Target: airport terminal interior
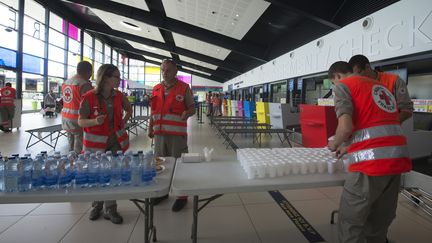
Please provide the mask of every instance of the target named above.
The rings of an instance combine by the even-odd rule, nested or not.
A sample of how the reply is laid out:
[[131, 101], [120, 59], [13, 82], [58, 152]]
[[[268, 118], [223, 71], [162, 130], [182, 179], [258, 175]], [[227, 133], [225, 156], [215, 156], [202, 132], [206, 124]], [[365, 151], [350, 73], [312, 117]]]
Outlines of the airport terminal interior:
[[[338, 210], [348, 168], [343, 159], [337, 160], [326, 146], [336, 131], [338, 120], [335, 113], [334, 86], [327, 72], [331, 64], [337, 61], [346, 61], [359, 53], [369, 58], [371, 69], [396, 75], [403, 81], [412, 103], [412, 115], [401, 126], [413, 167], [411, 171], [402, 174], [395, 217], [387, 232], [387, 243], [429, 243], [432, 237], [432, 4], [427, 0], [331, 0], [327, 1], [221, 0], [0, 0], [0, 92], [9, 82], [16, 93], [13, 102], [15, 108], [13, 120], [4, 122], [1, 111], [0, 156], [4, 160], [0, 164], [0, 242], [34, 243], [77, 242], [131, 243], [135, 242], [278, 243], [338, 242]], [[97, 185], [92, 188], [80, 188], [72, 181], [70, 186], [46, 185], [36, 190], [30, 182], [27, 189], [21, 190], [18, 178], [16, 188], [10, 187], [8, 163], [14, 160], [14, 156], [34, 158], [43, 151], [49, 158], [70, 153], [66, 132], [62, 126], [62, 109], [65, 97], [62, 90], [67, 80], [77, 73], [77, 64], [85, 60], [93, 65], [93, 72], [89, 80], [95, 87], [97, 70], [104, 64], [112, 64], [118, 67], [120, 75], [117, 89], [125, 95], [132, 106], [132, 116], [125, 125], [129, 138], [129, 152], [144, 151], [146, 157], [158, 145], [148, 135], [149, 131], [153, 88], [164, 81], [161, 65], [166, 58], [177, 64], [176, 79], [187, 84], [193, 93], [195, 114], [187, 119], [187, 136], [188, 151], [179, 158], [158, 158], [157, 173], [150, 182], [142, 180], [138, 185]], [[93, 221], [89, 219], [95, 194], [107, 199], [118, 199], [118, 212], [123, 218], [123, 224], [114, 224], [103, 217]], [[174, 213], [172, 206], [178, 197], [188, 195], [186, 207]], [[170, 197], [154, 206], [152, 201], [168, 192]], [[55, 101], [52, 106], [47, 106], [47, 97], [51, 92]], [[0, 110], [8, 96], [1, 92]], [[145, 172], [144, 158], [140, 165], [140, 174]], [[176, 101], [182, 101], [184, 97], [175, 96]]]

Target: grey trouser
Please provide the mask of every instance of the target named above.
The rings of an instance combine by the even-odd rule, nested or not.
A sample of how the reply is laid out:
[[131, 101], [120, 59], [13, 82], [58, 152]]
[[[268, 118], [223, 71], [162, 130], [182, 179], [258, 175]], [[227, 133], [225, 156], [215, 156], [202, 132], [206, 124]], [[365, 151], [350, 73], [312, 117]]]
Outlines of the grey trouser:
[[11, 121], [13, 120], [15, 113], [15, 106], [3, 106], [1, 107], [0, 108], [0, 125], [2, 125], [6, 128], [10, 128], [11, 126]]
[[188, 153], [187, 138], [187, 136], [169, 135], [155, 135], [154, 138], [154, 146], [155, 156], [168, 157], [173, 157], [177, 158], [181, 157], [182, 152], [183, 153]]
[[107, 200], [105, 201], [93, 201], [92, 206], [93, 207], [95, 207], [101, 209], [103, 208], [103, 205], [105, 205], [105, 211], [111, 210], [116, 211], [117, 209], [117, 204], [115, 200]]
[[67, 132], [69, 145], [69, 151], [74, 151], [78, 154], [80, 154], [82, 152], [83, 146], [83, 133], [82, 131], [80, 132]]
[[401, 178], [400, 174], [396, 175], [382, 176], [368, 176], [359, 172], [348, 173], [344, 186], [343, 192], [340, 201], [338, 224], [338, 235], [340, 243], [382, 243], [386, 242], [386, 237], [388, 229], [396, 215], [396, 211]]

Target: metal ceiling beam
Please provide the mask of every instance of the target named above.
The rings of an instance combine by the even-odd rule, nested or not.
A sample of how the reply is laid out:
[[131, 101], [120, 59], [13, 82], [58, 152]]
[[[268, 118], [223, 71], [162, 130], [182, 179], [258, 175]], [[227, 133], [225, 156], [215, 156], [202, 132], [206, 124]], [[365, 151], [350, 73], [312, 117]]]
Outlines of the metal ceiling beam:
[[260, 61], [261, 63], [265, 63], [268, 61], [265, 56], [265, 48], [229, 37], [215, 32], [192, 25], [167, 17], [162, 14], [155, 12], [149, 12], [112, 1], [100, 0], [66, 0], [69, 2], [75, 3], [112, 13], [130, 18], [168, 31], [177, 33], [212, 44], [228, 49], [247, 57]]
[[87, 23], [85, 29], [105, 35], [121, 38], [129, 40], [150, 46], [180, 55], [186, 56], [191, 58], [211, 64], [218, 66], [220, 68], [239, 74], [243, 73], [232, 68], [231, 67], [239, 65], [231, 63], [230, 67], [224, 64], [224, 61], [195, 52], [166, 43], [161, 42], [146, 38], [112, 29], [103, 25], [91, 23]]
[[339, 29], [342, 27], [330, 21], [312, 14], [304, 11], [292, 6], [285, 1], [279, 0], [264, 0], [274, 5], [284, 9], [298, 14], [302, 16], [307, 18], [331, 28], [335, 30]]

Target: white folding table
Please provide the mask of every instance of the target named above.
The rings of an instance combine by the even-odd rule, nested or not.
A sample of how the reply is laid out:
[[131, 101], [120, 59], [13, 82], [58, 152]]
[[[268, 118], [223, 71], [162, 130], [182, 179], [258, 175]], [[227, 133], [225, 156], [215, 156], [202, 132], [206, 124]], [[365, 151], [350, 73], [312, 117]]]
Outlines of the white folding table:
[[[155, 178], [157, 182], [151, 185], [141, 186], [98, 187], [94, 188], [72, 189], [73, 188], [65, 189], [47, 190], [9, 193], [1, 192], [0, 195], [0, 204], [19, 203], [38, 203], [61, 202], [78, 202], [76, 201], [86, 202], [108, 200], [121, 200], [128, 199], [134, 203], [144, 215], [144, 242], [149, 243], [151, 238], [156, 242], [156, 229], [153, 223], [153, 205], [150, 199], [156, 197], [160, 197], [168, 194], [173, 175], [176, 159], [170, 157], [164, 162], [165, 170]], [[144, 200], [138, 199], [139, 198], [144, 198]]]
[[[248, 179], [239, 162], [235, 161], [220, 161], [196, 163], [182, 163], [180, 159], [177, 163], [171, 188], [171, 192], [177, 196], [193, 196], [193, 209], [192, 242], [197, 243], [198, 213], [209, 203], [226, 193], [257, 192], [263, 191], [295, 189], [335, 186], [343, 186], [345, 173], [325, 174], [291, 175], [273, 178], [255, 179]], [[204, 199], [199, 199], [199, 195], [215, 195]], [[205, 202], [199, 207], [199, 202]]]

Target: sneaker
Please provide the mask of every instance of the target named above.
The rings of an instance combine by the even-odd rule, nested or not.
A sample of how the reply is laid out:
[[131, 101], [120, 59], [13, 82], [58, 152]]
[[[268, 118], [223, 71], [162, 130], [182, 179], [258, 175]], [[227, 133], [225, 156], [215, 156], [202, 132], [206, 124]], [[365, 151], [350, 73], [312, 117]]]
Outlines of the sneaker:
[[93, 221], [99, 218], [101, 214], [102, 208], [97, 207], [93, 207], [90, 213], [89, 218], [89, 219]]
[[104, 212], [104, 217], [106, 220], [110, 220], [113, 224], [122, 224], [123, 220], [122, 216], [120, 216], [116, 210], [108, 210]]
[[175, 203], [173, 204], [172, 209], [173, 212], [177, 212], [183, 209], [187, 203], [187, 199], [185, 198], [186, 199], [181, 198], [177, 198], [179, 199], [176, 199]]
[[168, 198], [168, 194], [166, 195], [165, 195], [161, 197], [152, 198], [151, 201], [154, 207], [155, 206], [159, 204], [159, 203], [167, 199]]

